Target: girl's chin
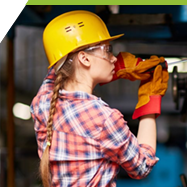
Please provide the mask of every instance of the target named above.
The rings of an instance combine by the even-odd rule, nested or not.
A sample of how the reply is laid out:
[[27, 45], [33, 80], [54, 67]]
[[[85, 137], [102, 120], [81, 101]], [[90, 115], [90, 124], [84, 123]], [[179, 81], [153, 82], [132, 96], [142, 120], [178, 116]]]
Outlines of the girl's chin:
[[99, 84], [103, 85], [102, 84], [110, 83], [108, 82], [112, 81], [113, 77], [112, 75], [111, 77], [109, 77], [105, 80], [101, 81]]

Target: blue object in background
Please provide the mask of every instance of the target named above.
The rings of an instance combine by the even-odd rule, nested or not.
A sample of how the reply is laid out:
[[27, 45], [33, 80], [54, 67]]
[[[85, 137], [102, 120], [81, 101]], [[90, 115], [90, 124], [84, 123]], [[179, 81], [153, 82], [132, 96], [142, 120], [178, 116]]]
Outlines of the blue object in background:
[[159, 159], [158, 163], [156, 164], [150, 174], [144, 179], [139, 180], [133, 179], [121, 179], [117, 180], [117, 187], [177, 187], [182, 186], [182, 184], [180, 178], [180, 174], [184, 173], [184, 161], [182, 153], [178, 148], [174, 147], [167, 147], [163, 145], [158, 145], [157, 148], [157, 152], [156, 154]]

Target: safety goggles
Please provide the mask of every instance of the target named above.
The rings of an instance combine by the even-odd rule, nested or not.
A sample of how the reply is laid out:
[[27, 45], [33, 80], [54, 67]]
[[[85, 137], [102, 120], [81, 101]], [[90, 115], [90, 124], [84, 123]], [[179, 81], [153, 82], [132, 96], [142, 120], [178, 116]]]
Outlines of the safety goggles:
[[94, 52], [99, 49], [101, 50], [100, 56], [99, 54], [98, 56], [95, 52], [94, 56], [104, 59], [108, 61], [111, 61], [112, 56], [113, 58], [113, 54], [112, 51], [113, 53], [112, 45], [108, 45], [104, 44], [102, 45], [98, 45], [94, 46], [84, 49], [85, 52]]
[[[103, 45], [98, 45], [86, 48], [86, 49], [83, 50], [86, 52], [93, 52], [92, 56], [93, 54], [94, 56], [99, 58], [104, 59], [111, 62], [112, 56], [113, 58], [113, 52], [112, 54], [113, 50], [112, 45], [111, 45], [101, 44]], [[71, 62], [74, 60], [71, 57], [67, 59], [68, 55], [67, 55], [61, 59], [61, 63], [58, 67], [56, 71], [56, 72], [62, 67], [66, 60], [70, 61]], [[101, 51], [100, 55], [98, 55], [95, 53], [94, 52], [99, 49], [100, 49], [101, 49]], [[81, 50], [77, 51], [78, 52]]]

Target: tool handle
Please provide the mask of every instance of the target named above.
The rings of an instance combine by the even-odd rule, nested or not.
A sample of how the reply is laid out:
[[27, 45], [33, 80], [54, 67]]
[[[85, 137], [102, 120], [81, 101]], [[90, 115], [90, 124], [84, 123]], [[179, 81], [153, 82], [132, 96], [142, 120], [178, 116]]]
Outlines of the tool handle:
[[[167, 61], [165, 61], [160, 63], [157, 65], [161, 65], [163, 69], [167, 69], [168, 67]], [[146, 72], [147, 73], [148, 72], [153, 73], [155, 68], [157, 68], [155, 67], [157, 66], [153, 67], [145, 71], [144, 74]]]

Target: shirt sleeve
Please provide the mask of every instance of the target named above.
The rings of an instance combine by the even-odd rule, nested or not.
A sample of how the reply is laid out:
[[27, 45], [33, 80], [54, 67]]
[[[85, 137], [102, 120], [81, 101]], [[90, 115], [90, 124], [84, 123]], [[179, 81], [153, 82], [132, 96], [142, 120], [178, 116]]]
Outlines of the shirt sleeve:
[[127, 127], [127, 122], [123, 119], [123, 115], [117, 110], [114, 110], [111, 114], [106, 120], [101, 134], [100, 141], [101, 149], [103, 156], [104, 157], [120, 165], [127, 171], [128, 175], [132, 178], [139, 179], [143, 178], [149, 174], [152, 168], [156, 163], [158, 160], [155, 155], [153, 148], [148, 145], [143, 144], [139, 145], [137, 139], [129, 129], [128, 125]]
[[46, 127], [48, 116], [49, 109], [50, 107], [50, 103], [52, 92], [54, 85], [55, 73], [53, 68], [50, 68], [39, 89], [37, 94], [33, 99], [30, 108], [31, 115], [34, 122], [34, 128], [37, 142], [38, 146], [38, 152], [40, 159], [42, 155], [46, 147], [46, 134], [47, 130]]
[[45, 149], [47, 145], [46, 144], [46, 135], [47, 131], [46, 126], [42, 123], [41, 123], [40, 119], [34, 116], [34, 114], [31, 114], [34, 122], [34, 127], [36, 139], [38, 147], [38, 154], [41, 159], [43, 152]]
[[52, 67], [48, 70], [47, 74], [44, 79], [55, 80], [56, 76], [55, 71], [53, 67]]
[[[41, 159], [44, 149], [45, 151], [46, 143], [46, 135], [47, 131], [46, 126], [46, 119], [45, 117], [47, 110], [46, 108], [49, 108], [47, 103], [46, 100], [40, 100], [41, 97], [37, 97], [37, 95], [33, 100], [30, 107], [31, 114], [34, 124], [35, 135], [36, 137], [38, 148], [38, 154]], [[41, 107], [42, 105], [42, 109]]]

